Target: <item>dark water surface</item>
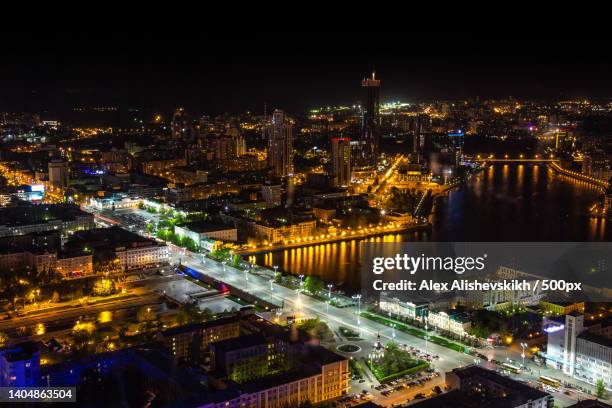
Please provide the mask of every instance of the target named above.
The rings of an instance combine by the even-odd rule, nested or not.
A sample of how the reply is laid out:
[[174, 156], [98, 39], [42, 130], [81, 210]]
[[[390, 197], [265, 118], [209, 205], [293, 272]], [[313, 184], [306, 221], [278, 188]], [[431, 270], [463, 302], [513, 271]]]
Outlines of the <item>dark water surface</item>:
[[[452, 241], [612, 241], [610, 221], [593, 219], [588, 216], [588, 209], [603, 192], [585, 184], [556, 174], [545, 165], [530, 165], [496, 164], [472, 177], [463, 187], [437, 199], [431, 231], [415, 233], [395, 234], [367, 239], [371, 242], [400, 242], [418, 240]], [[350, 291], [359, 287], [359, 240], [318, 245], [258, 255], [256, 259], [258, 264], [269, 266], [278, 265], [280, 270], [295, 274], [316, 275], [328, 282], [333, 282]]]

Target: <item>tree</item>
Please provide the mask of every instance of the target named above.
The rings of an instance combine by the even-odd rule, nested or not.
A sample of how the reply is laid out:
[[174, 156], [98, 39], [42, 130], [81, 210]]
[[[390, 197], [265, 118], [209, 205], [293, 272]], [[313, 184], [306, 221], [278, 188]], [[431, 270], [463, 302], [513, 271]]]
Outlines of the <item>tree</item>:
[[192, 252], [197, 252], [198, 248], [196, 242], [192, 239], [188, 237], [184, 237], [182, 241], [182, 246], [186, 248]]
[[314, 276], [308, 276], [305, 278], [304, 285], [304, 289], [311, 293], [316, 294], [322, 291], [323, 291], [325, 286], [323, 281], [322, 281], [318, 278]]
[[111, 279], [106, 278], [102, 278], [97, 280], [94, 285], [93, 293], [98, 296], [108, 296], [115, 293], [116, 289], [114, 283]]
[[201, 322], [207, 320], [212, 314], [208, 308], [203, 312], [198, 308], [197, 304], [193, 303], [187, 303], [181, 307], [178, 313], [176, 318], [177, 324], [181, 325], [194, 322]]
[[156, 316], [155, 312], [150, 308], [152, 307], [144, 306], [137, 310], [137, 320], [140, 322], [145, 322], [155, 320]]
[[147, 226], [147, 230], [149, 233], [153, 232], [154, 228], [154, 225], [152, 223], [148, 223]]
[[232, 258], [231, 264], [236, 267], [239, 266], [242, 259], [240, 255], [238, 254], [234, 254]]
[[596, 383], [596, 394], [597, 398], [604, 398], [605, 394], [606, 394], [605, 385], [603, 381], [603, 379], [598, 379]]

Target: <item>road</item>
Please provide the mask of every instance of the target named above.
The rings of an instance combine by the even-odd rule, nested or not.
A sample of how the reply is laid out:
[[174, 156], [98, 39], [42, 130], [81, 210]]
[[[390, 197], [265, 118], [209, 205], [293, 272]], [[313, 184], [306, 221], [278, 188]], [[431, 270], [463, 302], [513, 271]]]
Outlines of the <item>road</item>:
[[[473, 356], [452, 350], [363, 318], [359, 318], [356, 308], [336, 308], [328, 304], [274, 283], [255, 275], [246, 273], [204, 258], [200, 255], [174, 253], [175, 259], [182, 258], [182, 263], [191, 268], [247, 291], [264, 300], [270, 300], [276, 304], [284, 304], [284, 312], [301, 316], [318, 317], [327, 323], [334, 332], [341, 326], [348, 327], [358, 332], [362, 340], [358, 343], [362, 350], [357, 356], [366, 358], [371, 351], [379, 335], [383, 342], [391, 340], [440, 356], [439, 360], [434, 360], [433, 367], [443, 373], [458, 367], [474, 364], [475, 360]], [[559, 371], [535, 366], [536, 365], [527, 361], [527, 366], [532, 368], [532, 373], [523, 372], [515, 377], [536, 386], [538, 375], [548, 375], [555, 378], [563, 378]], [[484, 354], [500, 361], [505, 361], [507, 357], [519, 362], [521, 356], [516, 351], [504, 348], [500, 348], [479, 350]], [[586, 396], [573, 392], [571, 397], [557, 391], [554, 395], [556, 403], [561, 407], [573, 404], [579, 397], [585, 400]], [[490, 369], [498, 369], [496, 365], [488, 361], [483, 361], [479, 363]], [[360, 384], [358, 390], [371, 388], [372, 382]], [[379, 400], [378, 403], [388, 404], [386, 400]], [[574, 379], [564, 378], [570, 381], [577, 383]], [[584, 382], [579, 385], [585, 386]]]
[[[468, 354], [460, 353], [369, 320], [359, 318], [356, 308], [336, 308], [328, 304], [274, 283], [268, 279], [231, 268], [197, 254], [170, 246], [172, 260], [177, 263], [181, 262], [186, 265], [207, 275], [246, 291], [264, 300], [283, 305], [285, 313], [301, 316], [318, 317], [327, 323], [332, 331], [337, 332], [340, 326], [347, 327], [360, 333], [361, 340], [359, 344], [361, 351], [354, 356], [366, 359], [379, 335], [383, 343], [391, 340], [440, 356], [439, 360], [434, 360], [434, 368], [443, 373], [451, 369], [476, 363], [474, 357]], [[563, 375], [560, 371], [544, 367], [537, 367], [534, 363], [527, 361], [527, 366], [531, 371], [524, 370], [518, 375], [513, 376], [519, 380], [526, 381], [535, 386], [539, 375], [545, 375], [575, 384], [583, 388], [589, 388], [593, 392], [593, 387]], [[519, 351], [506, 348], [477, 350], [492, 360], [506, 361], [507, 357], [517, 362], [521, 360]], [[562, 407], [575, 403], [578, 398], [586, 399], [586, 394], [573, 393], [569, 396], [555, 391], [554, 396], [557, 404]], [[358, 390], [367, 389], [378, 383], [373, 381], [354, 385]], [[481, 361], [480, 364], [490, 369], [499, 369], [499, 367], [489, 361]], [[388, 399], [376, 398], [376, 402], [385, 405], [389, 404]], [[136, 232], [143, 233], [141, 228], [131, 228]], [[380, 395], [373, 391], [375, 397]], [[125, 216], [119, 218], [124, 221]]]
[[57, 330], [64, 330], [68, 328], [73, 327], [76, 321], [85, 317], [97, 315], [102, 312], [107, 311], [115, 312], [125, 310], [135, 310], [142, 306], [158, 304], [162, 303], [158, 294], [146, 294], [127, 299], [115, 299], [108, 302], [102, 302], [91, 305], [84, 305], [66, 309], [56, 310], [51, 309], [42, 313], [30, 316], [18, 317], [6, 320], [0, 322], [0, 331], [7, 333], [11, 337], [17, 337], [17, 332], [19, 327], [32, 326], [42, 323], [45, 327], [47, 333]]

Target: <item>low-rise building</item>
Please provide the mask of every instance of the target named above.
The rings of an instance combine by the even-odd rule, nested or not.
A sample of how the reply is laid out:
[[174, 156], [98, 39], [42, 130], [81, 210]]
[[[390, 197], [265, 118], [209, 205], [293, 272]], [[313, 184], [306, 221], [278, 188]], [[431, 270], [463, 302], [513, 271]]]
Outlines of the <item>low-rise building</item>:
[[91, 254], [75, 253], [60, 253], [57, 256], [55, 266], [55, 270], [63, 275], [67, 279], [87, 276], [93, 274], [93, 257]]
[[429, 311], [427, 318], [427, 321], [430, 328], [436, 328], [440, 330], [449, 332], [459, 336], [466, 336], [467, 331], [471, 326], [468, 313], [457, 313], [441, 311]]
[[200, 408], [243, 408], [296, 407], [307, 401], [316, 404], [337, 398], [347, 394], [349, 389], [349, 377], [348, 360], [320, 346], [314, 346], [307, 349], [300, 357], [300, 363], [290, 370], [274, 375], [263, 377], [240, 384], [225, 382], [226, 389], [210, 396], [208, 401], [202, 404]]
[[0, 386], [5, 387], [30, 387], [39, 385], [40, 373], [40, 352], [38, 343], [30, 341], [11, 346], [0, 348]]
[[606, 192], [604, 199], [604, 209], [607, 213], [612, 214], [612, 188], [611, 186]]
[[175, 234], [182, 237], [187, 237], [191, 239], [200, 247], [202, 247], [202, 240], [213, 239], [228, 242], [233, 242], [237, 241], [238, 237], [236, 228], [225, 226], [203, 221], [195, 221], [183, 224], [176, 225], [174, 229]]
[[316, 221], [312, 220], [303, 220], [305, 221], [288, 222], [284, 223], [279, 221], [263, 221], [251, 223], [251, 226], [256, 236], [257, 236], [271, 244], [287, 241], [292, 241], [307, 238], [314, 235], [316, 228]]
[[414, 218], [411, 214], [407, 213], [389, 212], [391, 213], [386, 213], [384, 216], [384, 220], [388, 222], [393, 222], [402, 225], [406, 225], [411, 223], [414, 222]]
[[501, 375], [494, 371], [486, 369], [480, 366], [470, 366], [456, 369], [445, 373], [446, 385], [451, 390], [439, 396], [414, 403], [412, 407], [423, 408], [465, 408], [482, 407], [527, 408], [553, 408], [554, 400], [551, 395], [527, 384]]
[[71, 249], [90, 250], [93, 252], [94, 260], [100, 262], [107, 262], [112, 261], [117, 262], [119, 267], [123, 270], [127, 270], [145, 267], [157, 266], [168, 262], [168, 246], [154, 240], [148, 239], [118, 227], [114, 226], [109, 228], [99, 228], [87, 231], [80, 231], [74, 234], [72, 238], [65, 245]]
[[418, 164], [409, 164], [399, 168], [397, 172], [397, 178], [399, 183], [427, 183], [431, 181], [431, 175], [428, 173], [423, 171], [422, 166]]
[[58, 252], [52, 249], [41, 249], [38, 247], [30, 246], [30, 247], [19, 249], [6, 249], [0, 253], [0, 271], [20, 271], [24, 270], [33, 271], [37, 273], [47, 272], [53, 270], [61, 274], [67, 279], [86, 276], [92, 274], [93, 270], [92, 254], [78, 253], [68, 253]]
[[550, 300], [541, 300], [539, 303], [540, 308], [546, 315], [555, 316], [561, 316], [569, 314], [575, 312], [583, 313], [585, 309], [585, 302], [557, 302]]
[[200, 336], [202, 349], [204, 349], [212, 343], [238, 337], [240, 334], [240, 322], [239, 317], [229, 317], [201, 323], [195, 323], [176, 327], [168, 329], [162, 332], [162, 337], [167, 347], [175, 358], [182, 359], [189, 359], [189, 348], [195, 336]]
[[399, 317], [412, 319], [415, 320], [427, 319], [428, 309], [428, 302], [419, 302], [415, 303], [406, 301], [401, 301], [400, 299], [390, 296], [385, 292], [381, 292], [379, 302], [379, 308], [381, 312], [388, 313]]
[[562, 317], [554, 319], [545, 319], [543, 330], [548, 334], [548, 342], [545, 357], [547, 366], [561, 370], [566, 374], [585, 382], [595, 384], [598, 380], [602, 380], [606, 389], [612, 390], [612, 324], [609, 320], [586, 325], [583, 314], [579, 312], [573, 312]]
[[139, 199], [135, 199], [130, 197], [126, 194], [112, 194], [112, 195], [101, 197], [92, 197], [90, 200], [90, 206], [98, 210], [130, 209], [137, 208], [142, 201]]
[[313, 213], [315, 217], [316, 218], [321, 221], [327, 223], [331, 222], [336, 215], [337, 209], [331, 206], [316, 206], [318, 207], [313, 207]]
[[12, 207], [4, 207], [0, 208], [0, 237], [22, 235], [41, 232], [52, 231], [58, 231], [65, 235], [69, 235], [77, 231], [94, 228], [94, 216], [83, 211], [77, 205], [63, 204], [46, 204], [44, 205], [27, 205]]

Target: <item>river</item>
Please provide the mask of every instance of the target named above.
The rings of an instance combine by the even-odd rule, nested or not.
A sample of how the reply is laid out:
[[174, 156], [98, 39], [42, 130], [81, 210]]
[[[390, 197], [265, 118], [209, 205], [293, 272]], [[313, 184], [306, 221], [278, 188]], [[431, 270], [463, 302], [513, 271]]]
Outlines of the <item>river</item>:
[[[451, 191], [448, 196], [437, 197], [431, 230], [404, 234], [395, 234], [367, 239], [373, 242], [399, 242], [419, 240], [449, 241], [612, 241], [612, 229], [609, 221], [594, 219], [588, 216], [587, 210], [603, 192], [585, 184], [557, 175], [545, 165], [531, 164], [526, 165], [506, 164], [496, 164], [471, 177], [461, 188]], [[328, 282], [333, 282], [349, 292], [359, 287], [359, 240], [311, 246], [257, 255], [257, 264], [269, 266], [278, 265], [280, 270], [293, 274], [316, 275]]]

